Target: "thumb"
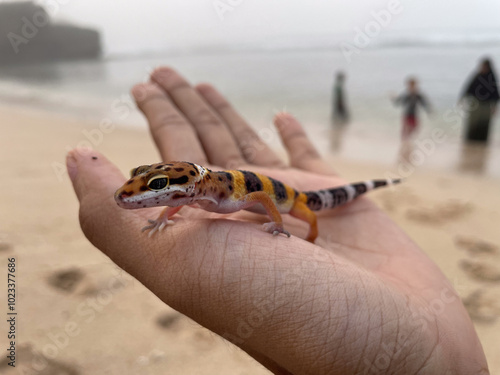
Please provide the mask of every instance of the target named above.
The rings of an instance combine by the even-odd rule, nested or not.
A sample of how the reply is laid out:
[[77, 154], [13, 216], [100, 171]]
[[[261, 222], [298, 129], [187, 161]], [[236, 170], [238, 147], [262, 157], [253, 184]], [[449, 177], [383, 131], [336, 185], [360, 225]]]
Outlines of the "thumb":
[[67, 154], [66, 163], [69, 176], [80, 204], [79, 217], [82, 230], [91, 243], [102, 251], [121, 267], [126, 268], [137, 261], [137, 252], [124, 252], [119, 250], [130, 246], [134, 242], [138, 229], [146, 223], [145, 218], [136, 210], [126, 210], [118, 207], [114, 199], [114, 192], [124, 183], [125, 178], [116, 166], [98, 152], [85, 149], [74, 149]]
[[101, 196], [109, 198], [113, 198], [113, 193], [123, 182], [125, 178], [117, 168], [98, 152], [92, 150], [77, 148], [68, 153], [66, 159], [66, 164], [69, 176], [72, 182], [75, 192], [80, 203], [85, 200], [94, 198]]

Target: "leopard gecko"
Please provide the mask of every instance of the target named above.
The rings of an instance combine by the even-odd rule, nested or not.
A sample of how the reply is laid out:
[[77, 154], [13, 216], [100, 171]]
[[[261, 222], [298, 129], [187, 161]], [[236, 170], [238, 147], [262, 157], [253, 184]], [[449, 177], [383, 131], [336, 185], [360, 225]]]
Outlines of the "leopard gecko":
[[289, 237], [289, 232], [284, 229], [281, 214], [287, 214], [309, 223], [309, 230], [306, 240], [312, 242], [318, 237], [317, 217], [314, 211], [334, 208], [347, 203], [370, 190], [400, 182], [400, 179], [386, 180], [374, 180], [314, 191], [300, 192], [277, 180], [254, 172], [238, 170], [213, 171], [200, 165], [188, 162], [168, 162], [139, 166], [131, 171], [131, 178], [115, 192], [115, 200], [120, 207], [128, 209], [135, 209], [160, 206], [167, 206], [155, 220], [149, 220], [150, 225], [144, 226], [143, 231], [150, 230], [150, 235], [174, 222], [169, 219], [185, 205], [194, 205], [207, 211], [219, 213], [230, 213], [242, 210], [246, 210], [269, 215], [272, 221], [263, 225], [264, 230], [275, 235], [282, 233]]

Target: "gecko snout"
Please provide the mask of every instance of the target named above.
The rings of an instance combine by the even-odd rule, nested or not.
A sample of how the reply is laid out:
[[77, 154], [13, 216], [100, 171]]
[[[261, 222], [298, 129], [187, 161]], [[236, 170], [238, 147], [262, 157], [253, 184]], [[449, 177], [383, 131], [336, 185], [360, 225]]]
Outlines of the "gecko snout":
[[129, 209], [141, 208], [148, 207], [144, 204], [143, 200], [134, 195], [134, 191], [125, 189], [120, 187], [115, 193], [114, 197], [115, 201], [119, 207]]
[[117, 190], [114, 196], [114, 198], [116, 202], [119, 206], [123, 206], [125, 198], [130, 196], [131, 194], [132, 196], [132, 192], [128, 192], [121, 189]]

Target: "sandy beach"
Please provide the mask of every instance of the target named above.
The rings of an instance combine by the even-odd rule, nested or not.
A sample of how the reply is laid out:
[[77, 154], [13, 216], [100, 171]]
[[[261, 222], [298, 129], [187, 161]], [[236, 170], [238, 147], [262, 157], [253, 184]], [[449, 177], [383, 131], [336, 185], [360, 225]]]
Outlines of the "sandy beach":
[[[123, 272], [89, 243], [80, 230], [78, 219], [78, 204], [64, 167], [66, 153], [74, 147], [90, 145], [104, 154], [126, 174], [133, 167], [158, 161], [159, 157], [145, 128], [114, 127], [101, 130], [98, 123], [13, 107], [0, 107], [2, 143], [0, 154], [3, 175], [0, 202], [0, 280], [6, 280], [8, 258], [16, 258], [18, 329], [18, 367], [11, 369], [4, 357], [0, 358], [0, 373], [11, 374], [194, 374], [266, 374], [270, 373], [240, 350], [168, 307], [136, 280]], [[386, 211], [440, 267], [462, 297], [476, 328], [488, 359], [491, 374], [500, 374], [500, 216], [500, 179], [483, 175], [416, 169], [398, 189], [373, 192], [370, 197]], [[387, 176], [396, 166], [355, 162], [328, 157], [340, 174], [352, 181]], [[2, 319], [0, 343], [6, 343], [7, 324]], [[6, 286], [1, 285], [2, 311], [6, 310]]]

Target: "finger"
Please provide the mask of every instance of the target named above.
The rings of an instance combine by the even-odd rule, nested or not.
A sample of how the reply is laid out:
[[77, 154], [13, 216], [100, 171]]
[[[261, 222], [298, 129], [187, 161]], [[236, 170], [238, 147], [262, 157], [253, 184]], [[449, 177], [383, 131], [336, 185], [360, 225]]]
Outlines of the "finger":
[[278, 130], [289, 156], [291, 165], [296, 168], [316, 173], [330, 175], [336, 175], [332, 168], [323, 160], [314, 146], [310, 141], [300, 123], [290, 114], [282, 112], [276, 115], [274, 119], [274, 123]]
[[[74, 149], [67, 154], [66, 161], [67, 170], [73, 185], [74, 190], [80, 203], [90, 200], [103, 200], [112, 202], [114, 192], [125, 180], [123, 174], [101, 154], [95, 151], [86, 149]], [[98, 181], [94, 175], [104, 177], [102, 181]], [[111, 206], [118, 212], [120, 208], [115, 204]], [[92, 172], [92, 178], [89, 178], [89, 174], [88, 170]]]
[[126, 180], [120, 171], [103, 156], [97, 152], [80, 149], [75, 149], [68, 153], [66, 161], [68, 172], [72, 182], [74, 190], [80, 203], [80, 223], [85, 234], [92, 243], [96, 244], [96, 239], [106, 247], [106, 238], [121, 241], [126, 238], [122, 234], [115, 236], [116, 229], [128, 234], [135, 225], [139, 226], [138, 218], [134, 211], [121, 209], [114, 201], [114, 193]]
[[151, 75], [152, 80], [161, 86], [179, 109], [194, 127], [202, 144], [210, 163], [221, 166], [225, 168], [229, 165], [240, 164], [244, 164], [244, 159], [236, 143], [227, 127], [222, 120], [185, 79], [172, 69], [166, 67], [162, 67], [155, 70]]
[[154, 83], [144, 83], [136, 85], [132, 88], [132, 94], [136, 101], [138, 107], [145, 115], [149, 125], [152, 136], [163, 160], [165, 161], [178, 160], [184, 160], [202, 164], [207, 164], [207, 159], [202, 146], [195, 131], [189, 122], [178, 110], [163, 90]]
[[231, 105], [212, 85], [206, 84], [199, 84], [195, 88], [203, 98], [224, 121], [227, 125], [230, 131], [247, 162], [247, 163], [269, 167], [285, 167], [286, 165], [269, 147], [256, 133]]

